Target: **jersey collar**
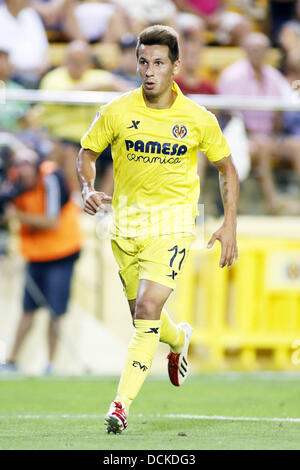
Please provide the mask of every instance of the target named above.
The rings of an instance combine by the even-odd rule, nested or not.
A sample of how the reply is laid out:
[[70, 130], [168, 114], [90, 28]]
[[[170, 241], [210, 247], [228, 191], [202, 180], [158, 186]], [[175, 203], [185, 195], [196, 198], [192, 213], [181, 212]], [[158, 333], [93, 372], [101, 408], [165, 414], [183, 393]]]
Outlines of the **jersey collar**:
[[148, 110], [151, 111], [162, 113], [163, 112], [168, 112], [177, 108], [180, 104], [180, 102], [183, 96], [183, 94], [176, 82], [172, 81], [172, 90], [174, 90], [177, 95], [177, 96], [170, 108], [161, 109], [157, 109], [149, 108], [146, 104], [143, 95], [143, 89], [142, 85], [139, 89], [139, 94], [141, 105]]

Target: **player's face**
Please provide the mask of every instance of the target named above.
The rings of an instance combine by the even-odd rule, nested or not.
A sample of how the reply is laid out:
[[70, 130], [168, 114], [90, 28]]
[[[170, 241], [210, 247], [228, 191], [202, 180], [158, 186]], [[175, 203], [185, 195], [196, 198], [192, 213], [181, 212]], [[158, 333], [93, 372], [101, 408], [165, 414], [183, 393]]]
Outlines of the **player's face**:
[[141, 79], [144, 92], [147, 97], [150, 98], [158, 97], [164, 94], [164, 92], [171, 88], [174, 75], [176, 74], [179, 68], [179, 60], [173, 63], [171, 61], [169, 57], [169, 51], [168, 46], [162, 45], [144, 45], [142, 44], [139, 49], [137, 69]]

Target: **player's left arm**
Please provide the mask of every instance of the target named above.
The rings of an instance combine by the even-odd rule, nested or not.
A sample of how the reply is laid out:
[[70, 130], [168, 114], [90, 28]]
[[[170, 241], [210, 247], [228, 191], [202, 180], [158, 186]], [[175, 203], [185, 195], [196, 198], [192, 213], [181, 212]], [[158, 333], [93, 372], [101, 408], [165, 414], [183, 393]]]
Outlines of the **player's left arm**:
[[238, 258], [238, 251], [236, 238], [237, 218], [237, 210], [239, 191], [239, 182], [237, 172], [230, 156], [213, 162], [219, 172], [219, 181], [224, 209], [224, 220], [222, 225], [212, 236], [208, 243], [208, 248], [212, 247], [216, 240], [219, 240], [221, 244], [221, 254], [219, 266], [222, 268], [226, 266], [231, 267], [234, 260]]

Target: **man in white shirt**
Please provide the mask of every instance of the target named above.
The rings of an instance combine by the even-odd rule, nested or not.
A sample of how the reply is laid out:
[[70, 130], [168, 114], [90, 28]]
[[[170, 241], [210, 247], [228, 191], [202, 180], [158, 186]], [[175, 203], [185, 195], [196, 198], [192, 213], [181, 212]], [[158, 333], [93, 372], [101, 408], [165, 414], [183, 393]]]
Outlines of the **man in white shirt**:
[[9, 54], [10, 61], [19, 80], [25, 85], [34, 86], [43, 72], [48, 68], [49, 61], [48, 52], [49, 46], [44, 26], [38, 14], [30, 7], [27, 0], [5, 0], [4, 4], [0, 5], [0, 44], [6, 43]]

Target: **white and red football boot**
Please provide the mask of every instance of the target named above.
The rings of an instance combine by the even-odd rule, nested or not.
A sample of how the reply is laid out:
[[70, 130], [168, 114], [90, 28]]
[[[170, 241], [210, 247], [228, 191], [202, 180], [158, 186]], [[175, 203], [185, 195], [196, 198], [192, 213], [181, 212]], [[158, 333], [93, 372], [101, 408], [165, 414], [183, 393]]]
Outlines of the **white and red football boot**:
[[124, 402], [117, 401], [113, 401], [106, 416], [104, 424], [106, 425], [106, 429], [107, 433], [119, 434], [126, 429], [127, 425], [127, 419]]
[[188, 350], [191, 338], [193, 332], [193, 328], [187, 322], [183, 322], [178, 324], [179, 328], [184, 331], [185, 336], [185, 340], [183, 348], [180, 354], [176, 354], [171, 350], [167, 357], [168, 361], [168, 370], [169, 376], [171, 383], [175, 386], [181, 386], [187, 378], [189, 368], [188, 363]]

